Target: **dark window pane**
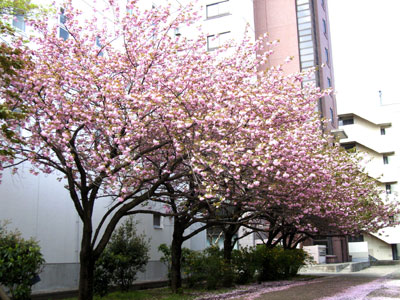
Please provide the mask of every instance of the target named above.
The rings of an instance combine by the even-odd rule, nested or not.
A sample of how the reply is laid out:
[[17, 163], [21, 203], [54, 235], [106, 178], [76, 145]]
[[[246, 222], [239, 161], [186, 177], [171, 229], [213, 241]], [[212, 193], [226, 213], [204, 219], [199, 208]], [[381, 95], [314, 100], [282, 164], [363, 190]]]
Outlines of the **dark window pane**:
[[21, 31], [25, 31], [25, 23], [24, 16], [22, 15], [15, 15], [17, 16], [13, 16], [13, 21], [12, 23], [14, 27], [20, 29]]
[[341, 126], [346, 125], [350, 125], [354, 124], [354, 119], [352, 118], [348, 118], [344, 119], [342, 117], [339, 121], [339, 125]]
[[60, 37], [64, 39], [65, 40], [67, 40], [69, 36], [69, 34], [64, 28], [60, 27]]

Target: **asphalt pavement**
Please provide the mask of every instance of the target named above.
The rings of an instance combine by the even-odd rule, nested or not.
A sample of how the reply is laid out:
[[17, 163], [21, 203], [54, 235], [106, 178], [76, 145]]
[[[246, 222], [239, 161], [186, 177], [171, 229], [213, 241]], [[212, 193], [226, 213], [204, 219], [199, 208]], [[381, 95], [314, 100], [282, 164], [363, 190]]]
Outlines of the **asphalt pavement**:
[[283, 288], [275, 289], [261, 289], [257, 292], [238, 299], [247, 300], [389, 300], [400, 299], [400, 265], [390, 265], [388, 266], [373, 266], [357, 272], [349, 273], [323, 273], [313, 274], [318, 278], [288, 285]]

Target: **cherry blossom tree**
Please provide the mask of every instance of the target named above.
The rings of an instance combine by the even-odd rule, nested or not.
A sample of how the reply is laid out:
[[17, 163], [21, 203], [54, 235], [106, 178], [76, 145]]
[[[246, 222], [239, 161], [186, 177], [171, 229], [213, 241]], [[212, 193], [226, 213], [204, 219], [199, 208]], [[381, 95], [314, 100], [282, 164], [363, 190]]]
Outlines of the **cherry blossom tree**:
[[[58, 15], [49, 15], [29, 23], [37, 31], [32, 40], [33, 47], [23, 47], [21, 41], [14, 44], [22, 49], [17, 58], [29, 59], [32, 63], [22, 71], [13, 69], [18, 76], [11, 78], [9, 87], [0, 91], [7, 107], [25, 106], [27, 119], [6, 119], [8, 128], [18, 133], [19, 144], [2, 133], [1, 144], [14, 152], [14, 157], [1, 157], [1, 168], [14, 167], [28, 161], [33, 174], [54, 172], [64, 184], [83, 224], [80, 257], [79, 299], [92, 299], [94, 264], [104, 249], [120, 219], [154, 196], [161, 188], [191, 174], [198, 174], [206, 179], [205, 174], [211, 170], [215, 173], [220, 172], [224, 162], [240, 159], [237, 155], [243, 149], [244, 137], [262, 135], [265, 128], [283, 126], [289, 118], [301, 123], [307, 119], [296, 106], [311, 105], [318, 96], [316, 89], [301, 90], [296, 78], [285, 78], [279, 70], [271, 70], [261, 84], [256, 75], [256, 68], [268, 57], [254, 55], [263, 43], [246, 40], [235, 47], [225, 46], [211, 53], [205, 52], [205, 37], [190, 39], [173, 35], [173, 30], [182, 24], [192, 25], [196, 17], [190, 8], [180, 8], [172, 14], [169, 7], [146, 10], [139, 9], [138, 1], [132, 1], [122, 9], [110, 0], [108, 15], [113, 15], [102, 24], [96, 18], [96, 13], [88, 19], [68, 2], [64, 6], [65, 22], [62, 27], [68, 32], [68, 40], [58, 37]], [[97, 225], [93, 223], [92, 216], [99, 199], [109, 198], [112, 204]], [[224, 199], [213, 195], [214, 188], [204, 180], [199, 189], [199, 202], [217, 198], [216, 205]], [[286, 105], [293, 100], [294, 105]]]
[[[318, 235], [341, 235], [356, 234], [362, 231], [375, 231], [386, 226], [390, 223], [390, 217], [398, 213], [397, 203], [390, 203], [382, 201], [382, 191], [373, 179], [363, 172], [359, 164], [361, 157], [348, 153], [322, 134], [317, 120], [310, 120], [292, 131], [288, 130], [272, 142], [272, 147], [263, 153], [270, 155], [270, 159], [264, 162], [253, 161], [247, 168], [243, 167], [239, 177], [231, 183], [241, 187], [235, 191], [235, 195], [252, 199], [247, 205], [253, 208], [253, 212], [247, 207], [246, 213], [256, 214], [251, 222], [243, 225], [252, 230], [265, 232], [266, 246], [273, 246], [281, 243], [288, 248], [294, 247], [306, 238]], [[248, 185], [248, 177], [258, 179], [255, 183]], [[260, 170], [261, 163], [265, 163], [264, 167], [268, 171]]]
[[[177, 180], [188, 172], [187, 166], [195, 162], [208, 151], [215, 151], [214, 146], [231, 136], [240, 129], [246, 118], [239, 114], [239, 106], [233, 101], [237, 96], [226, 97], [226, 92], [234, 90], [234, 82], [229, 82], [234, 73], [225, 73], [217, 58], [222, 50], [210, 54], [205, 51], [205, 41], [203, 37], [192, 40], [173, 35], [173, 30], [181, 24], [192, 24], [194, 17], [189, 8], [182, 8], [172, 16], [168, 7], [144, 11], [139, 8], [137, 1], [131, 1], [127, 7], [127, 13], [122, 13], [116, 4], [110, 3], [110, 12], [114, 13], [112, 24], [100, 26], [95, 18], [81, 22], [84, 17], [68, 3], [64, 6], [66, 20], [64, 25], [70, 37], [65, 40], [57, 36], [58, 25], [50, 26], [60, 16], [45, 17], [41, 20], [30, 22], [38, 34], [32, 38], [35, 47], [23, 49], [21, 58], [29, 57], [32, 62], [31, 68], [26, 69], [11, 81], [9, 89], [1, 91], [7, 105], [24, 105], [29, 117], [25, 120], [8, 119], [6, 124], [20, 134], [21, 144], [16, 144], [6, 136], [2, 136], [2, 143], [16, 155], [12, 158], [3, 156], [1, 167], [15, 167], [28, 160], [32, 166], [32, 172], [57, 173], [65, 185], [83, 224], [80, 259], [79, 299], [93, 299], [93, 271], [95, 262], [102, 252], [119, 220], [146, 201], [166, 182]], [[105, 213], [99, 224], [93, 224], [92, 217], [96, 205], [101, 198], [109, 198], [113, 203]], [[101, 48], [96, 46], [96, 40], [100, 40]], [[19, 97], [10, 97], [10, 91]]]
[[[0, 14], [1, 18], [0, 23], [0, 36], [2, 40], [0, 44], [0, 88], [7, 89], [13, 77], [17, 76], [15, 70], [24, 68], [30, 62], [24, 60], [19, 57], [20, 49], [12, 46], [8, 42], [15, 38], [17, 34], [15, 27], [12, 26], [13, 18], [21, 17], [28, 18], [33, 18], [35, 13], [39, 13], [39, 7], [33, 4], [28, 0], [11, 1], [9, 0], [0, 0]], [[19, 119], [23, 117], [23, 107], [9, 107], [0, 101], [0, 130], [10, 139], [14, 138], [14, 142], [19, 142], [15, 137], [15, 133], [7, 127], [5, 122], [1, 120], [12, 119]], [[1, 142], [0, 145], [0, 155], [12, 155], [13, 153], [9, 149], [1, 147]], [[9, 96], [13, 96], [12, 92]]]
[[[329, 159], [330, 152], [320, 152], [322, 143], [314, 137], [321, 134], [314, 113], [316, 101], [323, 94], [313, 87], [302, 87], [302, 74], [285, 75], [279, 66], [257, 73], [258, 68], [268, 59], [270, 43], [245, 38], [241, 44], [227, 44], [214, 52], [206, 52], [204, 37], [190, 39], [172, 34], [176, 28], [193, 24], [197, 18], [190, 7], [182, 7], [172, 12], [169, 6], [144, 11], [135, 0], [122, 8], [110, 0], [104, 24], [98, 21], [95, 14], [88, 19], [68, 2], [64, 4], [65, 26], [69, 39], [58, 38], [58, 25], [53, 25], [59, 16], [46, 16], [30, 23], [37, 32], [32, 39], [35, 46], [30, 48], [17, 44], [22, 50], [18, 57], [32, 62], [26, 70], [13, 69], [18, 76], [11, 78], [9, 88], [0, 90], [1, 97], [8, 107], [25, 106], [27, 119], [6, 119], [8, 128], [18, 133], [19, 144], [2, 133], [1, 145], [14, 153], [14, 157], [1, 156], [0, 168], [15, 167], [27, 161], [31, 164], [33, 173], [56, 173], [65, 186], [83, 224], [80, 257], [79, 299], [93, 299], [93, 278], [94, 264], [104, 249], [120, 219], [133, 213], [149, 200], [168, 201], [178, 221], [183, 220], [182, 228], [198, 217], [198, 212], [209, 212], [228, 202], [233, 205], [251, 200], [253, 209], [259, 207], [269, 211], [276, 205], [289, 208], [281, 213], [291, 219], [298, 228], [313, 229], [314, 225], [300, 224], [303, 215], [315, 213], [322, 218], [334, 212], [343, 217], [354, 216], [349, 210], [359, 196], [369, 197], [369, 189], [356, 190], [348, 196], [346, 187], [353, 186], [343, 175], [332, 176], [332, 170], [341, 170], [341, 161]], [[93, 211], [103, 197], [112, 203], [97, 225], [92, 220]], [[189, 200], [200, 210], [190, 215], [184, 213]], [[344, 207], [336, 196], [346, 196]], [[318, 199], [330, 200], [322, 206]], [[362, 210], [362, 201], [356, 209]], [[363, 182], [356, 180], [354, 186]]]

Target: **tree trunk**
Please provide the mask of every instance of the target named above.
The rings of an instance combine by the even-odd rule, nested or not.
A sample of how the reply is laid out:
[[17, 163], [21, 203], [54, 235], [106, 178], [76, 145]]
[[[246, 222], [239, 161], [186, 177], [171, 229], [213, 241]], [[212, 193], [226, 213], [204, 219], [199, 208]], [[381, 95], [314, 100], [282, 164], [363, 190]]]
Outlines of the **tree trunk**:
[[232, 240], [234, 235], [237, 232], [234, 232], [228, 229], [224, 233], [224, 248], [223, 250], [224, 260], [229, 263], [231, 261], [232, 255], [232, 251], [234, 247], [234, 244]]
[[181, 269], [181, 261], [182, 251], [183, 237], [184, 229], [180, 228], [182, 227], [178, 222], [174, 222], [174, 229], [172, 242], [171, 249], [171, 288], [174, 293], [177, 293], [182, 286]]
[[91, 224], [84, 224], [80, 255], [80, 263], [79, 286], [79, 291], [78, 300], [93, 300], [94, 278], [94, 273], [95, 263], [96, 259], [93, 254], [93, 248], [91, 245], [91, 241], [92, 233]]
[[0, 285], [0, 299], [3, 300], [10, 300], [10, 299], [6, 293], [4, 291]]

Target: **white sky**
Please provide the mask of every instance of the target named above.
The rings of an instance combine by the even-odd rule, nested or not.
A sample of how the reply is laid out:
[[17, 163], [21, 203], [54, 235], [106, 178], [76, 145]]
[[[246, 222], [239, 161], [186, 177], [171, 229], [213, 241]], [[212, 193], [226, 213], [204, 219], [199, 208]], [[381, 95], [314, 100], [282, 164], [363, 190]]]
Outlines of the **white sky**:
[[382, 91], [382, 104], [400, 103], [400, 0], [329, 0], [329, 11], [332, 52], [337, 97], [339, 112], [344, 107], [359, 105], [373, 107], [379, 105], [379, 97], [378, 90]]

